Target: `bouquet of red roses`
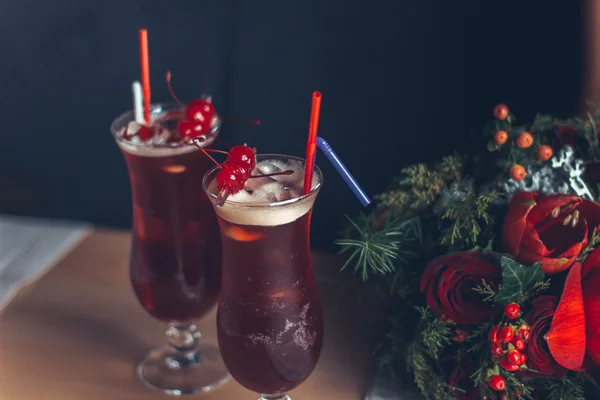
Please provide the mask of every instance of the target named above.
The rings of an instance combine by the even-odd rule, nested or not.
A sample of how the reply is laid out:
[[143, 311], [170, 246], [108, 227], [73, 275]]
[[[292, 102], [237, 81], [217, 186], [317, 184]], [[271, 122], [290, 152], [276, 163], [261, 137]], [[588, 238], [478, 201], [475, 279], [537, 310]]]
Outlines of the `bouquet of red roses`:
[[378, 205], [371, 214], [353, 219], [345, 237], [337, 242], [349, 254], [345, 268], [351, 267], [380, 288], [388, 310], [389, 324], [378, 350], [382, 368], [395, 377], [407, 366], [418, 388], [426, 399], [585, 399], [600, 398], [595, 376], [600, 367], [600, 205], [595, 201], [600, 181], [594, 175], [600, 160], [597, 125], [591, 114], [585, 119], [560, 120], [541, 114], [531, 124], [516, 126], [514, 117], [503, 104], [494, 109], [495, 120], [483, 130], [488, 151], [481, 154], [446, 157], [434, 167], [420, 164], [406, 168], [390, 190], [378, 196]]

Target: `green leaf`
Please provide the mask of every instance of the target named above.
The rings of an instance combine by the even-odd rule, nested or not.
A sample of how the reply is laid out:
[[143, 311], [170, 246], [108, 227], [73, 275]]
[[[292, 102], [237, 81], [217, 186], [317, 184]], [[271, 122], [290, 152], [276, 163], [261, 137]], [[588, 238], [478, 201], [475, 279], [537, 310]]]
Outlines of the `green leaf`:
[[535, 289], [545, 278], [542, 268], [541, 263], [537, 263], [530, 267], [525, 266], [506, 256], [502, 256], [500, 262], [502, 269], [502, 284], [495, 298], [495, 302], [500, 304], [517, 303], [523, 298], [527, 296], [527, 293]]
[[499, 149], [499, 145], [497, 144], [493, 138], [491, 139], [490, 139], [487, 145], [487, 150], [491, 152], [496, 151]]

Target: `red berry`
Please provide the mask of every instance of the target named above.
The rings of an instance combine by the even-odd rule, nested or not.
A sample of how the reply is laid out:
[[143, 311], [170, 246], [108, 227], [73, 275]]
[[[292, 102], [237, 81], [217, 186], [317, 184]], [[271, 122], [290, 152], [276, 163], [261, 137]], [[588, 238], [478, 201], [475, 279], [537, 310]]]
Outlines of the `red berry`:
[[527, 359], [527, 357], [525, 353], [521, 353], [521, 365], [525, 364]]
[[507, 327], [502, 328], [498, 334], [498, 338], [502, 341], [506, 343], [510, 343], [512, 340], [514, 336], [513, 328], [511, 326], [507, 326]]
[[493, 390], [497, 391], [501, 391], [505, 390], [506, 384], [505, 380], [499, 375], [494, 375], [489, 378], [488, 383]]
[[516, 181], [520, 181], [526, 177], [527, 173], [525, 169], [522, 165], [517, 164], [513, 164], [515, 165], [512, 165], [509, 171], [509, 174], [512, 179]]
[[501, 120], [505, 120], [508, 116], [509, 112], [509, 110], [507, 106], [503, 104], [498, 104], [494, 109], [494, 115], [497, 119]]
[[191, 120], [181, 120], [178, 124], [177, 129], [180, 135], [186, 138], [194, 138], [202, 135], [207, 132], [204, 123], [197, 121]]
[[197, 99], [189, 102], [186, 109], [186, 119], [198, 121], [210, 124], [212, 118], [216, 113], [214, 105], [210, 102], [206, 100], [202, 99]]
[[524, 340], [517, 336], [514, 338], [513, 338], [512, 342], [511, 342], [516, 349], [520, 351], [524, 350], [526, 346], [526, 344]]
[[516, 365], [521, 365], [523, 364], [523, 360], [521, 352], [517, 350], [512, 350], [508, 352], [507, 357], [508, 361], [513, 364]]
[[546, 161], [553, 157], [553, 151], [551, 147], [547, 145], [543, 145], [538, 148], [538, 158], [542, 161]]
[[499, 145], [501, 145], [507, 142], [508, 138], [508, 136], [507, 132], [503, 130], [500, 130], [495, 132], [494, 137], [495, 142]]
[[256, 150], [247, 146], [245, 143], [244, 145], [240, 145], [234, 146], [230, 149], [227, 161], [237, 162], [247, 166], [250, 172], [253, 170], [256, 164], [255, 152]]
[[498, 336], [500, 330], [498, 327], [494, 327], [489, 331], [488, 336], [488, 338], [489, 342], [494, 343], [499, 343], [500, 341], [499, 337]]
[[505, 313], [505, 314], [509, 320], [513, 320], [517, 318], [519, 316], [520, 310], [520, 306], [515, 303], [511, 303], [506, 305], [504, 309]]
[[528, 132], [523, 132], [517, 137], [516, 142], [518, 148], [524, 149], [528, 148], [532, 145], [534, 140], [532, 135]]
[[500, 358], [503, 354], [504, 350], [503, 346], [497, 343], [495, 343], [491, 345], [491, 353], [494, 358]]
[[503, 357], [505, 358], [502, 358], [499, 364], [502, 368], [508, 371], [512, 372], [516, 371], [520, 369], [518, 365], [515, 365], [510, 362], [507, 358], [508, 357]]
[[530, 329], [525, 327], [526, 328], [520, 328], [518, 331], [518, 336], [522, 338], [523, 340], [528, 341], [530, 337]]
[[222, 165], [221, 169], [217, 175], [217, 185], [220, 191], [226, 190], [230, 194], [234, 194], [242, 190], [247, 179], [248, 179], [249, 173], [246, 167], [242, 164], [231, 162], [227, 162]]

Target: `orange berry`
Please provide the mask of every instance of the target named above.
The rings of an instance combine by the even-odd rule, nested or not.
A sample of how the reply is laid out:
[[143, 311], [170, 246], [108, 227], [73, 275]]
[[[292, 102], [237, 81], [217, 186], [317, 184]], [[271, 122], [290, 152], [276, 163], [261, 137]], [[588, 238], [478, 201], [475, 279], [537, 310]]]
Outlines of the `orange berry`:
[[503, 104], [498, 104], [494, 109], [494, 115], [497, 119], [501, 120], [505, 120], [508, 116], [509, 112], [509, 110], [507, 106]]
[[533, 143], [533, 137], [530, 133], [526, 132], [522, 132], [516, 139], [516, 143], [519, 148], [524, 149], [529, 148]]
[[549, 160], [553, 155], [553, 151], [551, 147], [547, 145], [543, 145], [538, 148], [538, 152], [537, 152], [539, 160], [545, 161]]
[[508, 140], [508, 136], [507, 132], [503, 130], [498, 130], [500, 131], [496, 131], [494, 135], [494, 139], [497, 144], [500, 145], [504, 144]]
[[513, 180], [518, 181], [522, 181], [520, 180], [524, 179], [527, 174], [525, 169], [522, 165], [516, 164], [514, 164], [510, 169], [510, 176]]

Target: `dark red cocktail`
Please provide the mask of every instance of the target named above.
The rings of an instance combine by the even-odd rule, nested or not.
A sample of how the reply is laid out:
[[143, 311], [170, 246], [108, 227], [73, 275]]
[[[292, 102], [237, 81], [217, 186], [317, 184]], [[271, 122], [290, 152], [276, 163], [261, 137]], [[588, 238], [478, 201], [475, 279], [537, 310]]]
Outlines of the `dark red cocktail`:
[[220, 288], [221, 272], [221, 253], [217, 222], [211, 205], [198, 182], [198, 177], [204, 175], [214, 164], [199, 151], [184, 152], [166, 157], [162, 156], [140, 155], [123, 149], [131, 180], [133, 205], [133, 239], [130, 263], [131, 280], [137, 296], [144, 308], [155, 317], [166, 322], [184, 322], [201, 317], [215, 305]]
[[[131, 185], [133, 205], [133, 234], [130, 263], [130, 277], [136, 295], [143, 307], [154, 317], [170, 324], [167, 335], [171, 345], [154, 351], [140, 364], [138, 371], [145, 382], [166, 392], [175, 394], [205, 391], [224, 381], [227, 375], [216, 348], [204, 349], [211, 356], [201, 356], [197, 350], [198, 333], [192, 320], [203, 317], [216, 303], [221, 283], [221, 252], [218, 225], [213, 209], [202, 188], [200, 179], [214, 164], [191, 141], [180, 139], [176, 130], [178, 107], [158, 105], [153, 107], [155, 122], [159, 127], [143, 137], [130, 130], [131, 112], [121, 116], [113, 123], [112, 130], [127, 163]], [[218, 132], [218, 128], [199, 139], [206, 145], [210, 145]]]
[[[323, 321], [311, 264], [310, 247], [310, 223], [312, 207], [321, 184], [321, 173], [316, 169], [312, 192], [304, 196], [302, 190], [304, 161], [293, 157], [260, 155], [254, 174], [267, 174], [277, 170], [295, 170], [292, 175], [265, 178], [249, 179], [243, 191], [228, 198], [223, 205], [215, 208], [218, 217], [223, 249], [223, 277], [217, 317], [218, 339], [223, 358], [232, 376], [246, 388], [262, 394], [263, 398], [285, 398], [285, 393], [302, 383], [314, 369], [320, 354], [323, 335]], [[214, 181], [217, 171], [213, 170], [205, 177], [204, 184], [210, 199], [215, 203], [218, 190]]]

